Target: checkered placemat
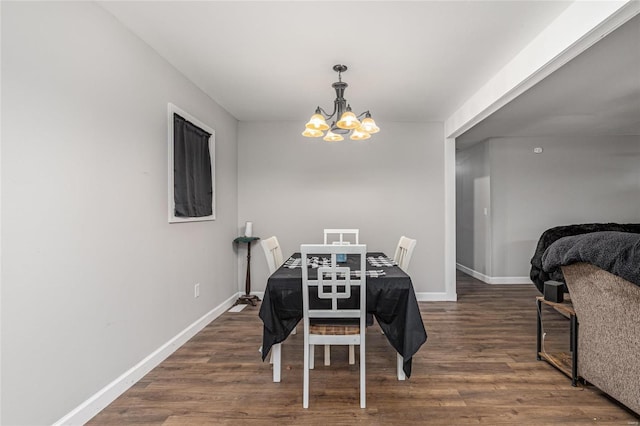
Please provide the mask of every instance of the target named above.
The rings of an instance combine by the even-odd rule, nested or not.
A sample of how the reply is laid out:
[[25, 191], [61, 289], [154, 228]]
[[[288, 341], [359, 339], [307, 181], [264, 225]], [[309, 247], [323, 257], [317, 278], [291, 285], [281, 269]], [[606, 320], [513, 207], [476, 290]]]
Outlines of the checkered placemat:
[[295, 258], [291, 257], [284, 262], [283, 266], [284, 266], [291, 269], [295, 268], [299, 268], [301, 264], [301, 258]]
[[[330, 266], [330, 259], [326, 258], [313, 257], [307, 259], [307, 267], [317, 268], [320, 266]], [[295, 258], [291, 257], [286, 261], [284, 262], [284, 266], [291, 269], [300, 268], [302, 263], [302, 258]]]
[[[364, 272], [366, 276], [375, 278], [386, 275], [386, 273], [382, 270], [368, 270]], [[353, 270], [349, 272], [351, 277], [356, 277], [356, 278], [361, 276], [361, 271], [357, 270]], [[339, 272], [338, 277], [342, 278], [346, 277], [344, 273], [340, 273]], [[326, 279], [330, 278], [330, 273], [325, 273], [324, 276]]]
[[395, 266], [399, 265], [392, 259], [382, 256], [375, 257], [371, 256], [372, 257], [367, 257], [367, 260], [370, 265], [376, 267], [389, 267]]

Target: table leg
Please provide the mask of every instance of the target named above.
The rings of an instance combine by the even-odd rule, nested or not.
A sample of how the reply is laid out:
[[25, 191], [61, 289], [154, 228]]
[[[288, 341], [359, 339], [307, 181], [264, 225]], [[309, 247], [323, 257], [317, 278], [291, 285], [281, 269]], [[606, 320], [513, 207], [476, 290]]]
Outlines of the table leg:
[[273, 345], [271, 349], [273, 357], [273, 382], [281, 382], [281, 342]]
[[570, 324], [571, 330], [570, 334], [572, 351], [572, 376], [571, 378], [572, 382], [572, 386], [576, 387], [578, 378], [577, 368], [578, 354], [578, 341], [577, 343], [578, 335], [578, 324], [576, 314], [572, 314], [570, 318]]
[[397, 376], [399, 381], [404, 381], [406, 378], [406, 376], [403, 369], [403, 356], [399, 353], [397, 353]]
[[542, 327], [541, 314], [542, 304], [540, 300], [536, 300], [537, 308], [537, 343], [536, 358], [537, 360], [541, 360], [541, 359], [540, 352], [541, 354]]

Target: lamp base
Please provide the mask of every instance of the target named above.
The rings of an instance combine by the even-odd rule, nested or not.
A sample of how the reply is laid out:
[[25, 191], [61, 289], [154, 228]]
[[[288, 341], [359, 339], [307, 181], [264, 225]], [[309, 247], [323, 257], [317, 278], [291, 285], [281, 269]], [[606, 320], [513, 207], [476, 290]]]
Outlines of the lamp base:
[[260, 298], [258, 296], [247, 294], [240, 296], [236, 302], [235, 305], [242, 304], [251, 304], [252, 306], [256, 306], [256, 302], [260, 302]]

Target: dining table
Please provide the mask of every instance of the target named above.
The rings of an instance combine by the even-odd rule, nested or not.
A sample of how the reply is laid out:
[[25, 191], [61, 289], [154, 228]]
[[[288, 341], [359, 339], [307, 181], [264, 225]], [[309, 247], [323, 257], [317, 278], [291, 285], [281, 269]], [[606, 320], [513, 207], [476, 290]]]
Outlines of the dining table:
[[[398, 380], [403, 380], [411, 376], [412, 358], [427, 339], [427, 335], [410, 276], [382, 252], [367, 252], [366, 295], [367, 325], [372, 325], [374, 317], [388, 341], [397, 353]], [[263, 362], [271, 350], [274, 350], [273, 381], [280, 382], [280, 358], [281, 343], [286, 339], [303, 317], [302, 286], [302, 274], [300, 253], [295, 253], [269, 277], [259, 312], [259, 316], [263, 323], [263, 342], [261, 350]], [[356, 256], [349, 255], [344, 265], [356, 270], [360, 267]], [[311, 277], [318, 265], [307, 265]]]

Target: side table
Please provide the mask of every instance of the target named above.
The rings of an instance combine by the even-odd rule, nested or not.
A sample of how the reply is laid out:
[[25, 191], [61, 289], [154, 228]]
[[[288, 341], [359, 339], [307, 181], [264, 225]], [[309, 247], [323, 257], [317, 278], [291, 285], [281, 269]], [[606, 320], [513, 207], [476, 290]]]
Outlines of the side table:
[[248, 237], [242, 236], [234, 239], [234, 243], [247, 243], [247, 267], [245, 285], [245, 294], [239, 297], [235, 304], [251, 304], [252, 306], [256, 306], [256, 302], [261, 300], [256, 296], [250, 294], [251, 288], [250, 266], [251, 252], [251, 243], [260, 239], [259, 237]]
[[[558, 303], [545, 300], [543, 296], [536, 297], [537, 311], [537, 360], [544, 360], [571, 378], [572, 386], [577, 386], [578, 378], [577, 368], [578, 354], [578, 322], [573, 305], [569, 302]], [[564, 352], [556, 353], [542, 352], [542, 304], [548, 305], [570, 319], [570, 355]]]

